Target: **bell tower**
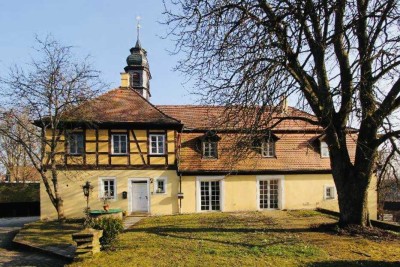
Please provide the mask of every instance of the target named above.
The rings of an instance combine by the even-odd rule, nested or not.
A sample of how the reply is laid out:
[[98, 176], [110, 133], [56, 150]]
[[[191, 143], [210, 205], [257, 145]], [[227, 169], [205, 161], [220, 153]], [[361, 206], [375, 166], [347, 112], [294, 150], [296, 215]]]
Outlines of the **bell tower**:
[[122, 83], [135, 90], [140, 94], [146, 99], [149, 100], [150, 95], [150, 83], [151, 75], [147, 58], [147, 54], [146, 50], [142, 48], [140, 41], [140, 22], [139, 24], [140, 17], [137, 17], [137, 38], [136, 45], [130, 49], [130, 54], [126, 60], [127, 66], [124, 68], [125, 72], [121, 74], [122, 79]]

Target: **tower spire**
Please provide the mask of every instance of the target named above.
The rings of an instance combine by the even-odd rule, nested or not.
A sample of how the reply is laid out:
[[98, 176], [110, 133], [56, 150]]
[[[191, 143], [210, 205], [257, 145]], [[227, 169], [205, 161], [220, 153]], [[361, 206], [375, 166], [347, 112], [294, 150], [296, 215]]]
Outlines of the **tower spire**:
[[126, 58], [127, 66], [124, 68], [125, 72], [121, 74], [121, 87], [128, 87], [136, 91], [148, 100], [151, 95], [150, 92], [150, 82], [151, 76], [148, 62], [147, 58], [147, 54], [146, 50], [141, 47], [140, 38], [140, 27], [141, 29], [140, 20], [141, 20], [140, 16], [136, 16], [137, 24], [137, 38], [136, 45], [130, 49], [130, 55]]
[[140, 48], [141, 48], [140, 37], [140, 33], [141, 25], [140, 23], [141, 17], [139, 16], [136, 17], [137, 25], [137, 41], [135, 47]]

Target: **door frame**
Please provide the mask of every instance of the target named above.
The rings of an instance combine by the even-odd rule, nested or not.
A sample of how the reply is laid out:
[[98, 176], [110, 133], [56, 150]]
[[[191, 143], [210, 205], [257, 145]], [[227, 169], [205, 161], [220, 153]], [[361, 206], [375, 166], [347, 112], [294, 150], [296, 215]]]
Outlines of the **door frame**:
[[[263, 175], [259, 176], [256, 176], [256, 191], [257, 189], [256, 196], [257, 196], [256, 200], [257, 210], [281, 210], [285, 209], [285, 200], [284, 179], [285, 179], [284, 175]], [[261, 181], [265, 181], [268, 180], [278, 180], [278, 209], [261, 209], [260, 206], [260, 187], [259, 182]]]
[[132, 204], [133, 199], [132, 192], [132, 183], [135, 182], [146, 182], [147, 191], [148, 197], [147, 202], [147, 211], [149, 214], [151, 209], [150, 202], [151, 204], [150, 199], [151, 196], [150, 191], [150, 178], [143, 178], [140, 177], [136, 178], [129, 178], [128, 181], [128, 210], [130, 213], [135, 211], [131, 210], [133, 209]]

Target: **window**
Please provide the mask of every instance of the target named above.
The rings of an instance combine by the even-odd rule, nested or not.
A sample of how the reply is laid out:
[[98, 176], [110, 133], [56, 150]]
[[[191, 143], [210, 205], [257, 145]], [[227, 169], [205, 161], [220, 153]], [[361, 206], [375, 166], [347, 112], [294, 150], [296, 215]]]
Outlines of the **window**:
[[112, 154], [126, 154], [127, 152], [127, 135], [125, 134], [115, 134], [113, 135], [112, 136]]
[[279, 199], [278, 197], [279, 193], [279, 181], [276, 179], [273, 179], [269, 180], [260, 180], [259, 183], [259, 190], [260, 188], [259, 197], [260, 202], [259, 204], [259, 208], [262, 209], [278, 209]]
[[150, 142], [150, 154], [153, 155], [161, 155], [165, 154], [165, 135], [161, 134], [152, 134], [149, 136]]
[[132, 88], [134, 86], [140, 86], [140, 74], [137, 72], [135, 72], [131, 74], [131, 84]]
[[157, 178], [154, 183], [154, 192], [158, 194], [165, 194], [166, 192], [166, 187], [167, 181], [166, 183], [167, 179], [165, 178]]
[[69, 134], [68, 139], [68, 150], [69, 154], [83, 154], [84, 150], [83, 133], [72, 133], [74, 134]]
[[115, 199], [116, 199], [116, 179], [114, 178], [100, 178], [100, 190], [99, 194], [100, 198]]
[[196, 178], [196, 211], [200, 212], [205, 211], [224, 211], [224, 176], [201, 176]]
[[276, 175], [270, 176], [257, 176], [257, 206], [259, 210], [268, 209], [284, 209], [284, 184], [283, 179], [284, 181], [284, 176]]
[[204, 211], [215, 211], [220, 210], [220, 182], [218, 181], [202, 181], [200, 182], [201, 204], [201, 210]]
[[262, 142], [261, 149], [261, 153], [263, 157], [274, 157], [275, 155], [275, 142], [273, 140], [269, 140], [269, 141]]
[[329, 150], [328, 145], [325, 141], [321, 141], [320, 144], [320, 148], [321, 152], [320, 150], [321, 156], [323, 158], [328, 158], [329, 156]]
[[217, 158], [217, 142], [208, 141], [204, 141], [202, 142], [203, 146], [203, 157], [206, 158]]
[[335, 187], [331, 185], [325, 185], [324, 188], [324, 199], [327, 200], [331, 199], [335, 199], [336, 197]]

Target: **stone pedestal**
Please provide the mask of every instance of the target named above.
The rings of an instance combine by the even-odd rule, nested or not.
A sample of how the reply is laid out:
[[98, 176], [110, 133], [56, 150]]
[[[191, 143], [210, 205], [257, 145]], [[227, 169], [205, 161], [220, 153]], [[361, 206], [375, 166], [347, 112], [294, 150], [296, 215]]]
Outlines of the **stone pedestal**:
[[72, 234], [73, 241], [76, 242], [77, 246], [75, 257], [79, 258], [84, 257], [92, 256], [94, 254], [98, 252], [100, 252], [100, 247], [101, 247], [99, 239], [102, 237], [103, 231], [104, 230], [97, 230], [89, 228], [87, 228], [80, 232]]

